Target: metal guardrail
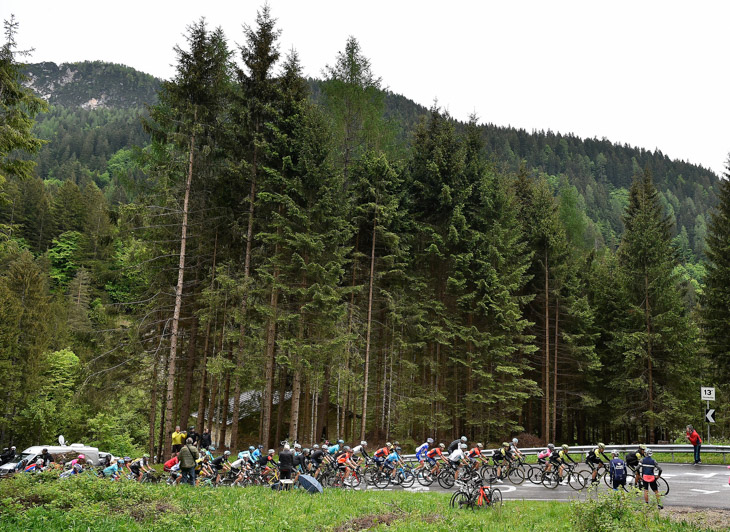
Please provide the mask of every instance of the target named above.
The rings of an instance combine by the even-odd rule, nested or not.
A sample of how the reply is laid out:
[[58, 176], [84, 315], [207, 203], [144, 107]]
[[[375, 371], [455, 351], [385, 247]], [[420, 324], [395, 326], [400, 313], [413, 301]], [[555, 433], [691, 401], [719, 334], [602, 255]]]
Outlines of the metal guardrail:
[[[694, 446], [687, 444], [655, 444], [653, 445], [645, 444], [655, 452], [668, 453], [672, 454], [672, 460], [674, 460], [674, 454], [690, 453], [694, 453]], [[724, 464], [726, 459], [726, 454], [730, 454], [730, 446], [702, 445], [701, 449], [701, 453], [722, 454]], [[623, 454], [629, 452], [634, 451], [638, 448], [638, 444], [626, 445], [612, 445], [606, 444], [606, 454], [608, 455], [612, 450], [617, 450]], [[596, 448], [596, 444], [586, 446], [570, 446], [570, 452], [579, 455], [584, 459], [586, 453]], [[545, 447], [537, 448], [520, 448], [519, 451], [525, 455], [536, 455], [544, 450]], [[415, 460], [415, 454], [403, 455], [405, 460]], [[487, 456], [492, 456], [494, 450], [485, 450], [481, 453]]]

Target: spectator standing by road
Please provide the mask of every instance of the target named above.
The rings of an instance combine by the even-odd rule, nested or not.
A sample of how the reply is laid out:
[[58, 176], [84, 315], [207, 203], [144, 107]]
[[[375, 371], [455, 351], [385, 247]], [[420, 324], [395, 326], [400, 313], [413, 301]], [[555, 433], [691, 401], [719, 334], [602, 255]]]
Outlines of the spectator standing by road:
[[200, 448], [207, 449], [211, 444], [211, 436], [208, 428], [205, 428], [203, 433], [200, 437]]
[[191, 438], [187, 438], [185, 445], [181, 449], [178, 455], [181, 473], [182, 473], [182, 481], [195, 486], [195, 473], [196, 461], [199, 456], [198, 449], [194, 446]]
[[291, 479], [291, 475], [294, 464], [294, 456], [292, 453], [288, 444], [285, 444], [282, 451], [279, 453], [279, 457], [280, 479]]
[[193, 445], [197, 446], [199, 445], [200, 435], [196, 432], [194, 427], [191, 426], [188, 430], [187, 433], [187, 437], [191, 438], [193, 441]]
[[172, 450], [173, 456], [180, 452], [183, 442], [187, 436], [186, 432], [180, 431], [180, 426], [176, 426], [175, 430], [172, 434]]
[[701, 463], [700, 454], [702, 440], [698, 432], [694, 429], [692, 425], [687, 425], [686, 430], [686, 439], [693, 445], [694, 449], [694, 464], [696, 465]]

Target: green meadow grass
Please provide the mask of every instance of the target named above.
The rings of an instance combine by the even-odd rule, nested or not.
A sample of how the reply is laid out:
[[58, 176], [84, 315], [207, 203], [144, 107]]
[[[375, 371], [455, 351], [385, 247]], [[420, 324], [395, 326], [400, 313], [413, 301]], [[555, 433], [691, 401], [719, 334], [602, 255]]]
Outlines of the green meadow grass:
[[[515, 531], [570, 531], [580, 529], [580, 521], [586, 521], [592, 510], [585, 506], [577, 513], [577, 505], [557, 502], [506, 501], [500, 511], [488, 510], [477, 511], [450, 509], [448, 493], [415, 493], [399, 491], [351, 491], [331, 489], [320, 495], [312, 495], [302, 491], [276, 492], [264, 487], [234, 488], [195, 488], [187, 486], [143, 485], [133, 482], [113, 482], [86, 476], [62, 479], [44, 475], [20, 475], [13, 479], [0, 481], [0, 530], [87, 530], [100, 531], [115, 530], [134, 531], [138, 530], [191, 531], [224, 530], [267, 531], [330, 530], [449, 531], [466, 530]], [[655, 512], [641, 521], [642, 530], [698, 530], [687, 525], [672, 524], [658, 517]], [[616, 518], [607, 517], [607, 521], [624, 522], [628, 530], [632, 529], [632, 516], [625, 513]], [[625, 528], [610, 527], [606, 530], [621, 530]], [[599, 511], [610, 512], [603, 507]]]

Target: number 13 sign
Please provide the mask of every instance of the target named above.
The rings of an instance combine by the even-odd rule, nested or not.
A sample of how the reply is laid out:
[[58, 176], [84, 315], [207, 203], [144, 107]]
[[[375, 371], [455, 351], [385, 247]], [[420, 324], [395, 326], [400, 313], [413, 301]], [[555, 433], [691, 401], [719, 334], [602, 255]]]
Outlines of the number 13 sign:
[[708, 401], [714, 401], [715, 399], [715, 388], [713, 387], [701, 387], [701, 400]]

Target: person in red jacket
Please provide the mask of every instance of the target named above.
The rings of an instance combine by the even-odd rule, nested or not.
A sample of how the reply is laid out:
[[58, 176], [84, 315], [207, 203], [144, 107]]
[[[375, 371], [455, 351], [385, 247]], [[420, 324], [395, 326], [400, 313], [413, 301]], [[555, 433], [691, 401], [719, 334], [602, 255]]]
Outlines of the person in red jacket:
[[700, 452], [702, 441], [701, 437], [693, 427], [692, 425], [687, 425], [686, 430], [686, 437], [689, 442], [693, 445], [694, 449], [694, 464], [696, 465], [701, 463]]

